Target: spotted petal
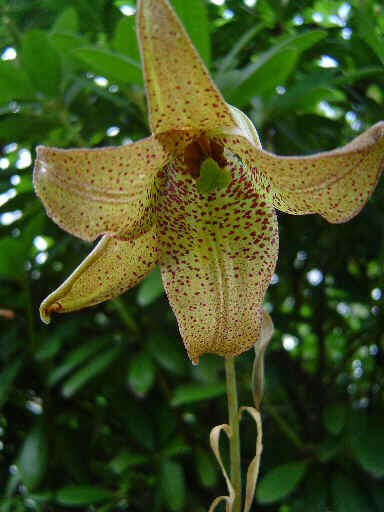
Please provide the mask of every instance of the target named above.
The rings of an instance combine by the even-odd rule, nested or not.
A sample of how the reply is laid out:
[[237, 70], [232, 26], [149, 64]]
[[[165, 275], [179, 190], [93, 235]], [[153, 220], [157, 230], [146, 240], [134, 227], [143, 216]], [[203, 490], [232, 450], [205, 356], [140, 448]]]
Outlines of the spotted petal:
[[110, 147], [99, 149], [73, 149], [67, 150], [38, 146], [34, 174], [35, 189], [45, 206], [48, 214], [62, 228], [74, 235], [86, 240], [93, 240], [101, 234], [114, 235], [121, 239], [134, 238], [147, 230], [153, 222], [153, 205], [156, 198], [156, 174], [171, 158], [182, 138], [178, 141], [176, 136], [165, 135], [158, 137], [149, 137], [140, 141], [117, 147]]
[[182, 337], [190, 357], [195, 362], [202, 353], [211, 352], [227, 356], [238, 354], [252, 346], [259, 338], [262, 321], [261, 304], [275, 266], [278, 247], [276, 216], [273, 209], [256, 190], [251, 176], [233, 153], [225, 152], [233, 177], [229, 187], [202, 197], [197, 189], [195, 181], [186, 171], [180, 158], [169, 166], [168, 179], [163, 185], [158, 214], [160, 249], [160, 263], [164, 285], [171, 305], [176, 315]]
[[303, 157], [290, 157], [278, 156], [262, 150], [259, 144], [256, 132], [251, 122], [241, 113], [247, 129], [241, 136], [231, 135], [217, 138], [221, 143], [226, 144], [252, 169], [260, 187], [267, 191], [274, 206], [284, 212], [294, 214], [318, 213], [331, 223], [345, 222], [357, 214], [372, 194], [382, 170], [384, 161], [384, 122], [377, 123], [345, 146], [334, 150]]
[[139, 282], [156, 264], [158, 251], [157, 237], [153, 228], [149, 231], [134, 241], [121, 241], [105, 235], [89, 255], [62, 285], [45, 299], [41, 305], [40, 310], [41, 317], [44, 322], [49, 323], [51, 314], [58, 312], [67, 312], [76, 310], [99, 303], [121, 294]]
[[214, 129], [219, 127], [233, 126], [234, 122], [229, 109], [220, 93], [213, 83], [201, 59], [193, 46], [182, 25], [166, 0], [138, 0], [137, 25], [146, 85], [152, 133], [159, 133], [167, 130], [188, 128], [199, 129]]

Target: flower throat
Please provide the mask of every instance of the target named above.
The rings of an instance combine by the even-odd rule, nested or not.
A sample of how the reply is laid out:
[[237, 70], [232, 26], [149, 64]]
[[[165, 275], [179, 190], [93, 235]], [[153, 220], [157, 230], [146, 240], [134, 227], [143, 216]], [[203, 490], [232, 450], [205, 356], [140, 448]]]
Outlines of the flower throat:
[[224, 155], [224, 149], [222, 145], [204, 136], [201, 136], [186, 147], [184, 153], [184, 161], [188, 168], [189, 173], [196, 179], [196, 184], [199, 191], [204, 195], [212, 193], [227, 187], [231, 180], [231, 173], [227, 166], [227, 161]]

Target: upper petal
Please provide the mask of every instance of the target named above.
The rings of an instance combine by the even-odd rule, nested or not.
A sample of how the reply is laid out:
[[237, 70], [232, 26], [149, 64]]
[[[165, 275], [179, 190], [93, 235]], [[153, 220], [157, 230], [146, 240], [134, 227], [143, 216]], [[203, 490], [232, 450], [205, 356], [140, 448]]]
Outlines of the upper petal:
[[259, 339], [262, 322], [261, 304], [275, 266], [278, 248], [277, 224], [274, 210], [255, 189], [252, 177], [233, 154], [225, 153], [232, 172], [232, 181], [228, 187], [208, 196], [202, 196], [197, 189], [195, 180], [186, 172], [180, 158], [170, 166], [167, 180], [162, 186], [162, 192], [158, 207], [158, 217], [160, 253], [159, 258], [165, 290], [177, 318], [181, 334], [190, 357], [195, 362], [202, 353], [211, 352], [227, 356], [234, 355], [248, 349]]
[[152, 132], [157, 133], [172, 129], [181, 129], [185, 127], [191, 127], [195, 129], [214, 129], [220, 126], [232, 126], [234, 122], [229, 109], [220, 93], [213, 83], [203, 63], [180, 22], [169, 4], [166, 0], [138, 0], [137, 19], [137, 25], [146, 85]]
[[37, 158], [34, 171], [34, 186], [48, 213], [58, 225], [70, 233], [86, 240], [94, 240], [98, 235], [107, 233], [123, 239], [136, 236], [146, 230], [152, 223], [153, 206], [156, 196], [156, 174], [171, 158], [176, 149], [178, 142], [175, 138], [167, 137], [165, 133], [162, 137], [149, 137], [140, 141], [117, 147], [110, 147], [98, 149], [59, 149], [40, 146], [37, 150]]
[[40, 309], [41, 317], [44, 322], [49, 323], [51, 314], [58, 312], [62, 313], [76, 310], [99, 303], [119, 295], [139, 282], [156, 264], [158, 251], [157, 238], [154, 227], [149, 231], [134, 241], [122, 241], [105, 235], [88, 256], [60, 287], [48, 296], [42, 303]]
[[248, 134], [236, 135], [230, 134], [217, 138], [221, 143], [225, 144], [238, 154], [243, 161], [252, 168], [259, 187], [267, 191], [271, 201], [275, 207], [287, 213], [298, 214], [318, 213], [330, 222], [335, 223], [347, 221], [359, 212], [373, 191], [383, 168], [384, 156], [384, 122], [380, 122], [373, 126], [342, 148], [303, 157], [292, 157], [278, 156], [262, 150]]

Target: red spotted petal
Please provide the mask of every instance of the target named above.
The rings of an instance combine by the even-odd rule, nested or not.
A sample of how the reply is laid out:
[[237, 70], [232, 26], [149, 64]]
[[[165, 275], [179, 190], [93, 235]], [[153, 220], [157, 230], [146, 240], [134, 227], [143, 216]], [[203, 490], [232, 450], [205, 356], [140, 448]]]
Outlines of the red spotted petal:
[[160, 262], [164, 285], [170, 302], [177, 318], [181, 334], [190, 357], [195, 362], [202, 353], [211, 352], [227, 356], [238, 354], [252, 346], [259, 339], [262, 320], [261, 304], [275, 266], [278, 249], [277, 225], [274, 210], [255, 189], [253, 178], [242, 165], [239, 159], [230, 152], [225, 152], [233, 176], [229, 187], [203, 197], [197, 189], [195, 180], [186, 171], [180, 158], [169, 167], [168, 178], [163, 184], [158, 212], [159, 238], [161, 247]]
[[155, 230], [152, 229], [134, 241], [121, 241], [105, 235], [89, 255], [61, 286], [44, 300], [40, 307], [41, 318], [44, 322], [49, 323], [51, 314], [58, 312], [62, 313], [76, 310], [99, 303], [121, 294], [136, 284], [155, 266], [158, 256], [158, 245]]
[[331, 223], [345, 222], [358, 213], [371, 195], [382, 171], [384, 160], [384, 122], [380, 122], [370, 128], [345, 146], [334, 150], [303, 157], [292, 157], [278, 156], [262, 150], [258, 143], [256, 131], [252, 132], [248, 123], [248, 132], [241, 135], [228, 135], [216, 137], [219, 142], [228, 146], [252, 169], [259, 186], [267, 192], [270, 200], [275, 207], [287, 213], [296, 214], [318, 213]]
[[188, 132], [165, 134], [158, 137], [149, 137], [140, 141], [117, 147], [110, 147], [99, 149], [60, 149], [38, 146], [34, 174], [34, 186], [50, 217], [62, 228], [74, 235], [86, 240], [93, 240], [101, 234], [114, 235], [121, 239], [133, 238], [145, 232], [153, 224], [153, 206], [157, 196], [156, 175], [173, 156], [181, 152], [191, 136]]
[[199, 129], [214, 129], [220, 127], [233, 126], [234, 122], [230, 111], [222, 96], [213, 83], [201, 59], [193, 46], [182, 25], [166, 0], [139, 0], [137, 14], [138, 34], [141, 50], [151, 123], [152, 133], [159, 133], [167, 130], [188, 128]]

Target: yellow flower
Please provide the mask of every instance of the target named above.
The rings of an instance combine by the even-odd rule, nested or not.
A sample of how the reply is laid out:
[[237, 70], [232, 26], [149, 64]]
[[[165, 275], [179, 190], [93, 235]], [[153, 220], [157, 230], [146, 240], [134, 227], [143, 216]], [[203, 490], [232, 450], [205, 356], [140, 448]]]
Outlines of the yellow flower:
[[48, 323], [51, 313], [73, 311], [117, 296], [140, 281], [156, 264], [160, 266], [165, 289], [174, 312], [189, 356], [195, 362], [202, 353], [211, 352], [227, 356], [237, 354], [251, 347], [259, 338], [262, 321], [262, 301], [274, 270], [278, 251], [278, 232], [274, 208], [293, 214], [318, 213], [330, 222], [344, 222], [358, 213], [374, 189], [382, 167], [384, 151], [384, 123], [380, 122], [340, 149], [303, 157], [280, 157], [262, 150], [256, 131], [248, 118], [241, 112], [225, 103], [167, 0], [137, 0], [137, 26], [145, 78], [152, 135], [140, 141], [117, 147], [66, 150], [38, 147], [34, 176], [35, 189], [53, 220], [66, 231], [85, 240], [93, 240], [103, 235], [93, 251], [61, 286], [44, 300], [41, 306], [41, 318]]

